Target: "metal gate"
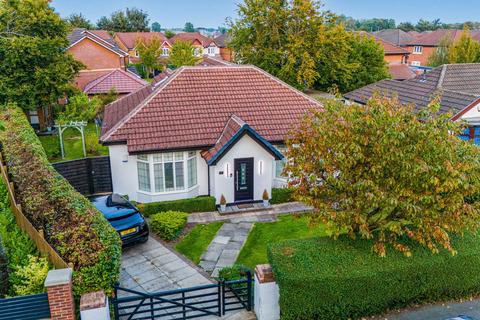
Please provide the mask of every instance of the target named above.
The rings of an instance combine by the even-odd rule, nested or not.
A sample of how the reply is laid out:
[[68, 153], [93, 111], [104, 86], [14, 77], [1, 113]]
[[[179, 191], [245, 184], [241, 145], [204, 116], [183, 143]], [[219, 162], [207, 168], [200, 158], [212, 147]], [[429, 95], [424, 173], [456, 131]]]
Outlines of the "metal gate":
[[176, 319], [181, 320], [211, 316], [220, 317], [228, 312], [236, 310], [245, 309], [251, 312], [253, 305], [253, 281], [251, 273], [248, 271], [246, 279], [227, 281], [223, 281], [213, 284], [153, 293], [145, 293], [115, 286], [115, 295], [112, 301], [116, 320], [147, 320]]
[[7, 320], [18, 319], [27, 320], [50, 319], [50, 311], [49, 306], [48, 297], [46, 293], [24, 296], [22, 296], [4, 299], [0, 299], [0, 320]]

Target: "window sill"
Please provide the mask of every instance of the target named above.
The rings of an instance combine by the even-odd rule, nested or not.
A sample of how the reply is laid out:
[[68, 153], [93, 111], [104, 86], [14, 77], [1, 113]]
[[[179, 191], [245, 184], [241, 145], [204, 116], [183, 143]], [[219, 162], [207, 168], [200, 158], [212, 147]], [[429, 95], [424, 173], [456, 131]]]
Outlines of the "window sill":
[[137, 193], [150, 196], [165, 195], [179, 194], [188, 193], [200, 187], [199, 186], [198, 184], [190, 188], [182, 190], [178, 190], [163, 192], [153, 192], [143, 191], [137, 190]]

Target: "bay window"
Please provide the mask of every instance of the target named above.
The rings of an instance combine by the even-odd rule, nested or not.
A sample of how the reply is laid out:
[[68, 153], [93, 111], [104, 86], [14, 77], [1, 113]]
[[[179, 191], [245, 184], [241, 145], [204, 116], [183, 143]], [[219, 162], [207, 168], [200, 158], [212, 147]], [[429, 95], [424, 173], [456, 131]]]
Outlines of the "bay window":
[[197, 157], [196, 152], [176, 152], [148, 155], [141, 155], [137, 156], [137, 166], [139, 186], [139, 191], [151, 192], [160, 193], [186, 190], [197, 185]]

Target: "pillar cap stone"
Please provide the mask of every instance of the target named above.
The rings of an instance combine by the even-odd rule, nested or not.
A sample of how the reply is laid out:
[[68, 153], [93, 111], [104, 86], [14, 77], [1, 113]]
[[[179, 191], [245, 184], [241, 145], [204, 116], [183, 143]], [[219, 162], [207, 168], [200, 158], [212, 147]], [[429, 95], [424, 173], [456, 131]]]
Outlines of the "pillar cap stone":
[[260, 264], [262, 265], [257, 265], [255, 268], [255, 273], [260, 283], [264, 283], [275, 282], [275, 280], [271, 265], [269, 264]]
[[80, 303], [80, 311], [83, 311], [95, 309], [102, 308], [106, 306], [107, 299], [105, 294], [104, 291], [95, 291], [97, 292], [88, 293], [81, 296]]
[[48, 273], [44, 283], [44, 286], [48, 288], [53, 286], [70, 284], [72, 280], [72, 269], [70, 268], [65, 268], [67, 269], [62, 269], [50, 270]]

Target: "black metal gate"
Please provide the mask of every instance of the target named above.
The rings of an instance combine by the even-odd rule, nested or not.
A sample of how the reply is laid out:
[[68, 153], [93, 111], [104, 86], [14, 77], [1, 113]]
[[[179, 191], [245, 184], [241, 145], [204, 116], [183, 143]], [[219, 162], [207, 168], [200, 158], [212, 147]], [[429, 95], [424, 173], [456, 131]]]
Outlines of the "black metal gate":
[[7, 320], [18, 319], [27, 320], [50, 319], [50, 311], [49, 306], [48, 297], [46, 293], [24, 296], [22, 296], [4, 299], [0, 299], [0, 320]]
[[253, 305], [253, 281], [251, 273], [247, 273], [247, 277], [241, 280], [223, 281], [213, 284], [153, 293], [145, 293], [115, 286], [115, 295], [112, 301], [116, 320], [147, 320], [176, 319], [180, 320], [212, 316], [220, 317], [228, 312], [236, 310], [245, 309], [251, 312]]

